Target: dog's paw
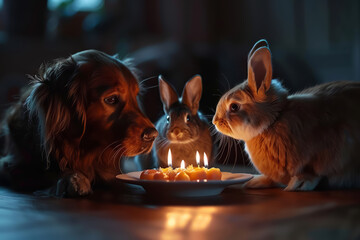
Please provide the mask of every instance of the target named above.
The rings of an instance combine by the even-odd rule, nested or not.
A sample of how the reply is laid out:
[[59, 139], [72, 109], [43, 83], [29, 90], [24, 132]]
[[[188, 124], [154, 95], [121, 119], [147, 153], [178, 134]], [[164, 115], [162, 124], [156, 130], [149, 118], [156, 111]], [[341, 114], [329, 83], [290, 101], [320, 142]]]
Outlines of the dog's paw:
[[58, 180], [56, 188], [56, 196], [61, 197], [70, 197], [85, 196], [91, 193], [92, 193], [91, 185], [89, 179], [81, 173], [76, 172], [72, 174], [70, 174]]
[[318, 184], [321, 178], [319, 177], [315, 177], [309, 180], [307, 180], [301, 179], [296, 176], [295, 176], [290, 179], [290, 180], [287, 187], [283, 190], [288, 191], [311, 191], [315, 189], [315, 188]]
[[278, 187], [276, 183], [266, 176], [262, 175], [257, 175], [255, 176], [244, 185], [244, 188], [269, 188]]

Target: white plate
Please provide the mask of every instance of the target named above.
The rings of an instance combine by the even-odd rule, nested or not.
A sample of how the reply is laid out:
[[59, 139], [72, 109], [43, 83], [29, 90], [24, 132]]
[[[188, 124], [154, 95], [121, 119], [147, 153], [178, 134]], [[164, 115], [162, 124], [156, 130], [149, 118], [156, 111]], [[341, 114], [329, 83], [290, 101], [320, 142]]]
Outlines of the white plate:
[[132, 172], [125, 174], [120, 174], [115, 177], [123, 182], [142, 186], [149, 194], [166, 195], [181, 197], [192, 197], [211, 196], [220, 194], [226, 187], [230, 185], [243, 183], [253, 178], [253, 175], [249, 174], [238, 173], [222, 172], [222, 180], [210, 180], [206, 182], [202, 181], [201, 182], [191, 181], [185, 181], [171, 182], [161, 181], [141, 180], [140, 178], [141, 171]]

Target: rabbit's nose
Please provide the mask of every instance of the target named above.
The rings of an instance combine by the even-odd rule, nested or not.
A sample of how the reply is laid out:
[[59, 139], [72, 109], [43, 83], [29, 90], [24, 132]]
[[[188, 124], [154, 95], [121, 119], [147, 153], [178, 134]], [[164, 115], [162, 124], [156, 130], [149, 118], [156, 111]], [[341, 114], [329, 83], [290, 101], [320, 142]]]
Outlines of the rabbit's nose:
[[150, 142], [155, 140], [155, 139], [158, 135], [158, 131], [154, 128], [146, 128], [142, 134], [142, 139], [145, 141]]
[[171, 133], [175, 135], [177, 138], [180, 134], [181, 135], [182, 132], [181, 129], [177, 128], [173, 128], [175, 129], [172, 129]]
[[212, 120], [212, 123], [215, 125], [217, 125], [219, 121], [219, 118], [215, 115]]

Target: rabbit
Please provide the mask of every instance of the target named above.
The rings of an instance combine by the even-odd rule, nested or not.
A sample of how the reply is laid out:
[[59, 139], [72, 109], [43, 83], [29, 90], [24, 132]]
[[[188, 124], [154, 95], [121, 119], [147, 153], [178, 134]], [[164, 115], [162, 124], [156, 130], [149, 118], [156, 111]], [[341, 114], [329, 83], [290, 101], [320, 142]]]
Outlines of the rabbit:
[[245, 183], [245, 187], [252, 188], [285, 187], [285, 191], [313, 191], [316, 187], [337, 188], [360, 188], [360, 83], [347, 81], [330, 82], [312, 87], [291, 95], [281, 82], [272, 78], [272, 70], [271, 53], [267, 41], [263, 39], [255, 44], [248, 57], [248, 78], [242, 83], [225, 93], [218, 102], [215, 114], [212, 121], [218, 131], [235, 139], [245, 141], [245, 149], [253, 165], [262, 174]]
[[160, 74], [159, 79], [159, 89], [161, 102], [163, 103], [164, 115], [157, 121], [155, 125], [160, 135], [155, 140], [152, 152], [152, 158], [157, 161], [157, 166], [164, 167], [168, 166], [167, 158], [169, 149], [171, 149], [172, 157], [172, 167], [180, 167], [181, 160], [185, 160], [186, 165], [196, 165], [196, 151], [198, 151], [201, 157], [201, 164], [203, 164], [203, 153], [206, 153], [210, 165], [212, 164], [213, 146], [213, 142], [209, 127], [210, 125], [206, 118], [198, 111], [202, 92], [202, 80], [200, 75], [195, 75], [186, 83], [180, 100], [176, 91], [172, 85], [164, 80]]

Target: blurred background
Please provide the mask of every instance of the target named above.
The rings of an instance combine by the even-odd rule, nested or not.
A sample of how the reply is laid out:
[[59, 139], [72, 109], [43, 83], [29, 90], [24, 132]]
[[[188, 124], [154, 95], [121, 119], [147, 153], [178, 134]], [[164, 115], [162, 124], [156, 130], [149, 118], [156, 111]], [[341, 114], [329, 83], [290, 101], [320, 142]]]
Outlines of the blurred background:
[[[0, 0], [0, 110], [6, 108], [18, 95], [20, 88], [28, 83], [27, 74], [34, 75], [42, 63], [60, 57], [67, 57], [71, 54], [87, 49], [97, 49], [112, 55], [118, 53], [122, 58], [131, 57], [141, 73], [140, 78], [148, 80], [144, 84], [148, 89], [142, 97], [145, 102], [145, 111], [154, 123], [163, 113], [157, 86], [157, 76], [161, 74], [181, 92], [186, 81], [196, 74], [203, 76], [203, 96], [201, 101], [200, 110], [211, 119], [218, 100], [225, 91], [246, 79], [247, 71], [246, 61], [248, 52], [257, 40], [264, 38], [268, 40], [273, 56], [274, 77], [281, 79], [291, 92], [322, 82], [338, 80], [360, 80], [360, 2], [356, 0], [293, 0], [262, 0], [224, 0], [220, 1], [192, 0], [32, 0]], [[234, 157], [230, 157], [227, 162], [232, 165]], [[238, 163], [245, 162], [240, 159]]]

